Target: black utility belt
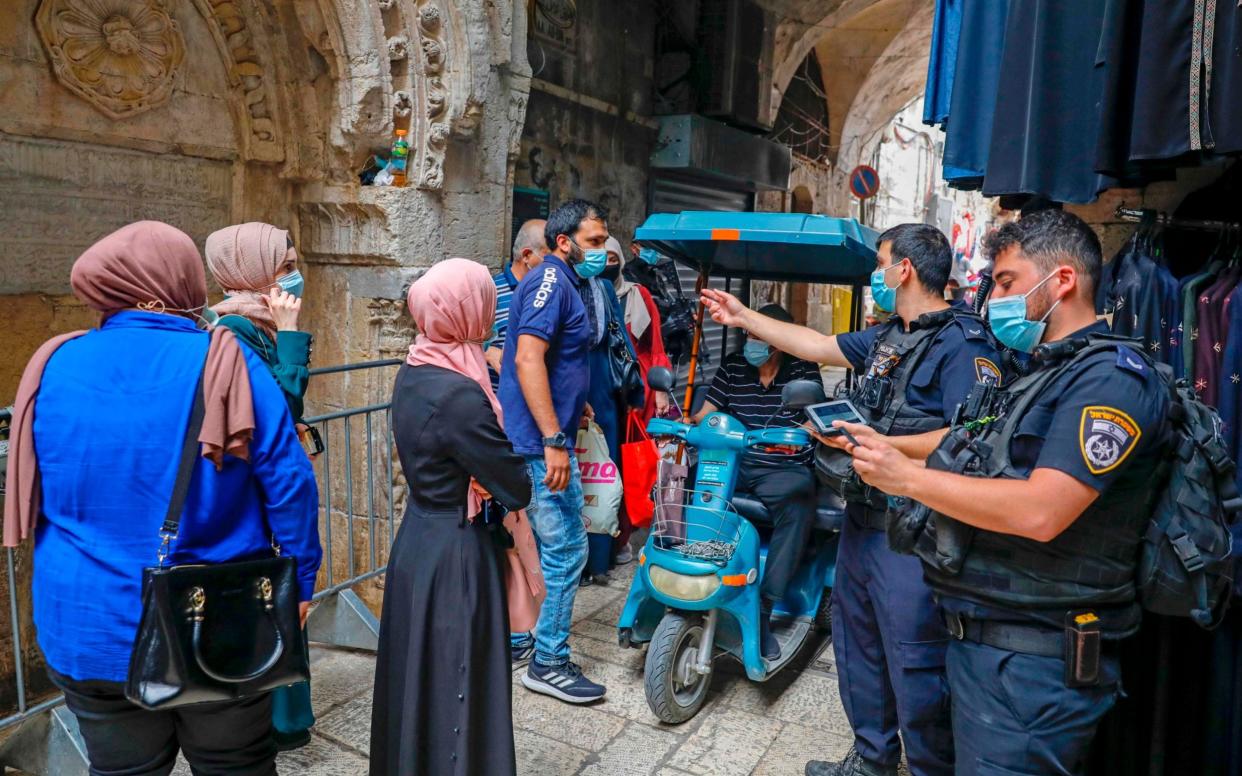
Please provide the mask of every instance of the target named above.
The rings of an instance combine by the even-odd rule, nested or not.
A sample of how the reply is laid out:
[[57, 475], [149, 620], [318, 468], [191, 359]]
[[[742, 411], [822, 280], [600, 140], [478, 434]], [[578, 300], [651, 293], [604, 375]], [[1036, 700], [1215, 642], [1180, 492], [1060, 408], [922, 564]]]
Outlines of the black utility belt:
[[1099, 667], [1101, 655], [1105, 650], [1098, 618], [1093, 612], [1071, 612], [1066, 615], [1066, 627], [1060, 631], [1047, 627], [990, 620], [971, 619], [954, 612], [944, 611], [943, 617], [950, 636], [958, 640], [967, 640], [1007, 651], [1065, 660], [1065, 685], [1070, 688], [1096, 686], [1099, 682]]
[[855, 524], [861, 528], [872, 530], [887, 531], [887, 510], [876, 508], [867, 503], [855, 502], [848, 502], [862, 507], [860, 516], [857, 509], [850, 511], [849, 517]]

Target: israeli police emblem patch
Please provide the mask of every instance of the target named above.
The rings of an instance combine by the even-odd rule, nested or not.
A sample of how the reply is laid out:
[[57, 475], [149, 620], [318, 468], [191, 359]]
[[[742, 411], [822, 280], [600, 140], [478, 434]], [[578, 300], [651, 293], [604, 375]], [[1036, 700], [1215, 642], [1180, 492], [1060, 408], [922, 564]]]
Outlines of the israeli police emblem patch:
[[982, 382], [989, 380], [995, 385], [1000, 386], [1002, 379], [1001, 372], [997, 365], [987, 358], [977, 356], [974, 360], [977, 381]]
[[1121, 464], [1133, 450], [1141, 436], [1142, 430], [1125, 412], [1106, 406], [1087, 406], [1083, 410], [1080, 422], [1080, 447], [1083, 458], [1090, 472], [1095, 475], [1107, 473]]

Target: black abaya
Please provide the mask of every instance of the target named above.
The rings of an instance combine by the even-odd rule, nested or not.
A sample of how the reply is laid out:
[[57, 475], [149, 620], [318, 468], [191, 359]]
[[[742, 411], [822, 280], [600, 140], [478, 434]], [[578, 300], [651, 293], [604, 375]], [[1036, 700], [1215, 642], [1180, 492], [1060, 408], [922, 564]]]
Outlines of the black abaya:
[[511, 711], [511, 674], [506, 596], [501, 573], [501, 550], [492, 528], [466, 519], [469, 478], [474, 476], [493, 496], [511, 509], [525, 508], [530, 498], [530, 484], [522, 458], [513, 452], [482, 389], [475, 382], [454, 372], [433, 366], [403, 367], [398, 375], [393, 397], [392, 424], [402, 467], [410, 486], [409, 503], [389, 561], [375, 679], [370, 772], [373, 776], [502, 776], [516, 773]]

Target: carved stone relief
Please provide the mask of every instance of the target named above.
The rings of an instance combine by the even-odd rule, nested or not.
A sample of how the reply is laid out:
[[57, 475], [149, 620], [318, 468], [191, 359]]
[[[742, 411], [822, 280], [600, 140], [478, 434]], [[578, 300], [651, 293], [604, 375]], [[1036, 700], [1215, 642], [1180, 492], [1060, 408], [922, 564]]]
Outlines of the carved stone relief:
[[423, 2], [418, 9], [417, 28], [419, 36], [419, 44], [423, 54], [424, 96], [424, 108], [427, 127], [421, 152], [420, 169], [417, 184], [420, 189], [441, 189], [444, 181], [443, 165], [450, 131], [448, 121], [448, 103], [450, 95], [444, 80], [446, 66], [445, 41], [446, 31], [443, 15], [439, 6], [432, 2]]
[[25, 293], [67, 294], [70, 267], [79, 254], [101, 237], [127, 223], [147, 219], [165, 221], [185, 231], [201, 245], [208, 233], [231, 223], [232, 172], [230, 163], [183, 156], [151, 154], [67, 141], [30, 139], [0, 134], [0, 212], [4, 213], [5, 230], [0, 231], [0, 294]]
[[246, 142], [247, 156], [255, 160], [276, 162], [284, 160], [284, 151], [277, 116], [276, 100], [271, 91], [270, 77], [271, 69], [261, 58], [254, 36], [240, 3], [235, 0], [197, 0], [217, 26], [217, 32], [227, 56], [230, 81], [240, 89], [244, 106], [243, 117], [247, 125]]
[[112, 119], [124, 119], [167, 103], [184, 58], [185, 43], [178, 25], [168, 14], [164, 0], [113, 0], [109, 2], [91, 2], [87, 0], [42, 0], [34, 21], [60, 83]]
[[361, 203], [316, 202], [298, 205], [300, 230], [297, 242], [300, 254], [328, 263], [356, 264], [393, 263], [393, 241], [385, 211], [378, 206]]

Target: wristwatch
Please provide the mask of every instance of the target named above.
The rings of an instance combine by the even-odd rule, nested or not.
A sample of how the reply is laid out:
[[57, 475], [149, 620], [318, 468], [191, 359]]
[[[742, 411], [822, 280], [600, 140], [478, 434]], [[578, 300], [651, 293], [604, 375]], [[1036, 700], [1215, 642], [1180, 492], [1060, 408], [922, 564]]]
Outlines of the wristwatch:
[[563, 448], [567, 446], [567, 435], [562, 431], [550, 437], [544, 437], [542, 441], [544, 447]]

